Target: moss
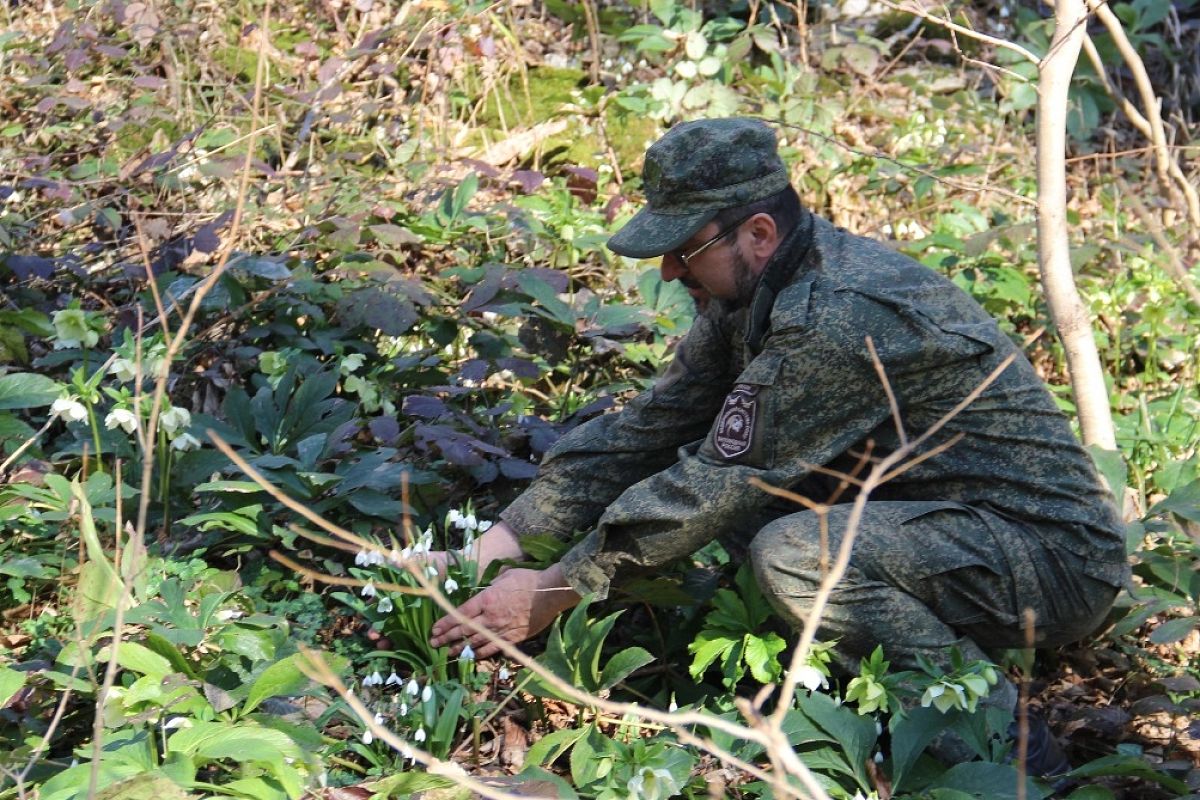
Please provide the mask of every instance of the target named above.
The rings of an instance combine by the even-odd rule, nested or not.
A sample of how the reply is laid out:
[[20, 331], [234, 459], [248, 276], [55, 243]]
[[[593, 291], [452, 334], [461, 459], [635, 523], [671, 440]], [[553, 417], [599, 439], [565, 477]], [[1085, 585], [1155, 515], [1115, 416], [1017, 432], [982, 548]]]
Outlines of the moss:
[[563, 105], [575, 102], [574, 92], [580, 88], [586, 79], [586, 75], [582, 70], [566, 68], [536, 67], [526, 70], [528, 91], [519, 71], [515, 71], [509, 75], [507, 82], [489, 91], [478, 121], [487, 127], [502, 128], [501, 120], [509, 127], [528, 127], [558, 116]]

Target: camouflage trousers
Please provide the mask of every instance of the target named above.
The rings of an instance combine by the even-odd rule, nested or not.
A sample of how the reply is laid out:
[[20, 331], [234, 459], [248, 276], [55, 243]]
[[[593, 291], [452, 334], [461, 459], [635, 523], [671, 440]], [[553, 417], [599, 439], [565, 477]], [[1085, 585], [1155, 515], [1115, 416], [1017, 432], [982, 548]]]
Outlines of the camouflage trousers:
[[[847, 571], [832, 592], [819, 629], [819, 640], [839, 640], [834, 656], [841, 671], [857, 674], [859, 661], [880, 644], [893, 669], [916, 669], [918, 654], [937, 664], [946, 664], [948, 648], [956, 645], [967, 660], [987, 658], [985, 649], [1025, 647], [1027, 636], [1023, 619], [1028, 608], [1034, 615], [1033, 637], [1036, 646], [1059, 646], [1085, 637], [1100, 624], [1111, 605], [1118, 588], [1083, 574], [1083, 558], [1048, 545], [1054, 531], [1009, 519], [985, 509], [950, 502], [882, 501], [866, 503]], [[833, 565], [844, 537], [851, 505], [831, 508], [823, 525], [815, 511], [790, 514], [771, 521], [755, 535], [748, 549], [761, 589], [778, 613], [798, 631], [804, 623], [821, 582], [822, 528], [826, 531], [828, 563]], [[993, 704], [1011, 708], [1016, 696], [1010, 685], [993, 690]]]

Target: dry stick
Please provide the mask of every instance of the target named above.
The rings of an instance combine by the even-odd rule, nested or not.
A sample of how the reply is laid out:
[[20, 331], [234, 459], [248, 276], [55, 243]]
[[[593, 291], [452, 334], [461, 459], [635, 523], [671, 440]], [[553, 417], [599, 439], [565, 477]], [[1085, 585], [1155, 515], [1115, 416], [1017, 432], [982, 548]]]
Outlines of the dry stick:
[[[1153, 116], [1158, 122], [1157, 127], [1111, 82], [1097, 48], [1090, 37], [1084, 37], [1083, 47], [1105, 90], [1120, 107], [1131, 124], [1152, 143], [1146, 148], [1140, 148], [1116, 155], [1132, 154], [1154, 150], [1160, 181], [1168, 192], [1178, 188], [1182, 190], [1191, 216], [1193, 227], [1200, 225], [1196, 215], [1200, 213], [1200, 201], [1196, 196], [1196, 191], [1181, 169], [1177, 160], [1171, 157], [1162, 126], [1161, 116], [1158, 112], [1157, 100], [1148, 104]], [[1168, 177], [1162, 173], [1162, 164], [1165, 159]], [[1132, 51], [1132, 58], [1138, 58], [1137, 53]], [[1143, 103], [1147, 102], [1143, 93]]]
[[[132, 596], [132, 588], [127, 581], [121, 579], [121, 587], [115, 611], [109, 649], [109, 660], [105, 670], [103, 681], [97, 696], [97, 708], [93, 721], [92, 757], [90, 766], [87, 799], [92, 800], [98, 788], [105, 724], [103, 711], [106, 700], [114, 685], [119, 667], [118, 660], [118, 650], [123, 633], [125, 611]], [[114, 466], [114, 480], [116, 492], [116, 529], [114, 549], [114, 563], [119, 577], [123, 574], [120, 565], [120, 547], [122, 508], [122, 482], [121, 461], [117, 459]], [[133, 536], [139, 535], [134, 531]]]
[[[629, 714], [664, 725], [678, 732], [685, 726], [704, 726], [762, 745], [770, 752], [777, 742], [777, 738], [760, 729], [737, 724], [702, 712], [664, 712], [629, 703], [618, 703], [591, 695], [566, 682], [526, 655], [518, 648], [473, 619], [462, 614], [420, 570], [410, 572], [432, 600], [452, 619], [496, 645], [504, 655], [537, 675], [550, 686], [574, 703], [595, 708], [615, 716]], [[346, 541], [368, 548], [377, 547], [325, 519], [281, 491], [252, 467], [217, 434], [210, 430], [208, 434], [216, 447], [240, 468], [265, 491], [287, 508], [305, 517], [324, 530]], [[800, 778], [815, 799], [827, 800], [827, 796], [805, 765], [789, 749], [787, 770]], [[370, 726], [372, 717], [368, 716], [362, 721]], [[794, 789], [789, 789], [787, 794], [794, 794]]]
[[883, 0], [884, 4], [896, 10], [911, 14], [952, 31], [1016, 53], [1035, 64], [1039, 63], [1041, 59], [1028, 49], [1014, 42], [985, 34], [954, 22], [948, 19], [934, 15], [913, 2], [894, 3], [889, 0]]
[[[149, 508], [153, 460], [148, 454], [153, 445], [172, 361], [183, 345], [187, 334], [202, 302], [224, 272], [240, 231], [257, 137], [263, 86], [265, 79], [267, 59], [266, 50], [272, 1], [268, 0], [263, 12], [262, 33], [259, 38], [258, 56], [251, 112], [251, 128], [253, 132], [249, 138], [238, 191], [238, 199], [230, 229], [230, 234], [222, 248], [218, 261], [211, 274], [199, 284], [173, 338], [168, 339], [168, 347], [156, 380], [150, 415], [142, 441], [143, 450], [147, 455], [144, 459], [141, 493], [136, 529], [144, 537]], [[149, 280], [154, 281], [153, 275], [148, 275]]]
[[886, 375], [882, 362], [878, 356], [872, 337], [868, 335], [865, 339], [866, 346], [870, 356], [874, 369], [884, 388], [893, 420], [899, 439], [901, 447], [907, 446], [908, 441], [904, 428], [897, 399]]
[[[786, 713], [792, 702], [798, 680], [799, 667], [805, 663], [819, 623], [833, 590], [845, 573], [868, 497], [873, 490], [883, 483], [892, 471], [980, 396], [1014, 360], [1016, 353], [1008, 356], [977, 386], [952, 409], [906, 446], [899, 448], [884, 458], [871, 469], [854, 501], [845, 526], [845, 534], [832, 569], [821, 583], [785, 675], [777, 708], [770, 719], [773, 730], [780, 730]], [[752, 483], [763, 485], [755, 479]]]
[[592, 54], [592, 61], [590, 71], [590, 78], [593, 85], [599, 84], [601, 79], [601, 50], [596, 8], [593, 4], [595, 0], [580, 0], [584, 15]]
[[[1026, 800], [1026, 781], [1029, 738], [1029, 720], [1028, 707], [1030, 678], [1027, 669], [1022, 669], [1022, 676], [1019, 689], [1018, 710], [1017, 796], [1018, 800]], [[1023, 613], [1025, 640], [1027, 655], [1033, 651], [1035, 643], [1035, 614], [1033, 609], [1026, 607]]]
[[[360, 579], [330, 575], [307, 568], [276, 550], [270, 550], [269, 554], [271, 558], [299, 574], [312, 580], [332, 585], [359, 588], [366, 586], [369, 582]], [[385, 582], [370, 581], [378, 589], [405, 594], [421, 596], [427, 596], [427, 592], [420, 588]], [[302, 532], [298, 529], [293, 528], [298, 533]]]
[[1025, 205], [1036, 206], [1036, 200], [1009, 190], [989, 185], [982, 185], [949, 179], [922, 168], [901, 161], [894, 157], [880, 151], [869, 152], [849, 145], [836, 138], [800, 125], [780, 120], [759, 117], [762, 121], [772, 123], [781, 128], [793, 130], [818, 139], [861, 157], [889, 162], [906, 172], [917, 174], [949, 187], [965, 191], [985, 194], [989, 193], [999, 195]]
[[165, 338], [170, 339], [170, 331], [168, 325], [168, 319], [157, 284], [150, 259], [140, 215], [134, 214], [133, 219], [136, 232], [136, 241], [142, 260], [160, 324]]
[[[1107, 28], [1113, 41], [1133, 76], [1152, 131], [1151, 139], [1155, 149], [1156, 167], [1160, 179], [1165, 185], [1170, 186], [1171, 166], [1174, 162], [1169, 153], [1159, 106], [1159, 102], [1142, 59], [1130, 42], [1120, 21], [1107, 3], [1088, 0], [1087, 6]], [[1186, 199], [1190, 219], [1193, 226], [1200, 226], [1200, 200], [1195, 189], [1180, 172], [1176, 179]]]

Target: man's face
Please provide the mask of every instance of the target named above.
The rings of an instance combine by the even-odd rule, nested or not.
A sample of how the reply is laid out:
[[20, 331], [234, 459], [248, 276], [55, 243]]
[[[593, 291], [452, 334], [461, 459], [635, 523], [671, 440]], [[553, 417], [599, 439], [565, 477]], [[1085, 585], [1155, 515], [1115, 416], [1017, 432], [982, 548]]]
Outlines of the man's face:
[[691, 253], [721, 231], [715, 223], [709, 222], [679, 248], [664, 255], [660, 267], [662, 279], [666, 281], [679, 280], [687, 289], [699, 310], [704, 310], [714, 298], [730, 310], [749, 304], [758, 280], [738, 245], [738, 229], [733, 230], [695, 255], [684, 259], [679, 255]]

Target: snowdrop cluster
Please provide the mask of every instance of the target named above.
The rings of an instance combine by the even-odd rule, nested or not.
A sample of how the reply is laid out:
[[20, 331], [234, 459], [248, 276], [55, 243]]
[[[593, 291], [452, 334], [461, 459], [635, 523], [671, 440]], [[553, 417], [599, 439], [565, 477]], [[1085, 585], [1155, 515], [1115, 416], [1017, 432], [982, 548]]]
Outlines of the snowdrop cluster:
[[906, 150], [923, 147], [938, 148], [945, 144], [948, 131], [944, 120], [940, 118], [935, 120], [932, 127], [926, 127], [927, 120], [924, 114], [918, 113], [912, 119], [913, 129], [896, 140], [895, 147], [895, 152], [902, 152]]
[[884, 224], [880, 230], [883, 235], [900, 240], [915, 240], [924, 238], [929, 234], [917, 221], [902, 221], [893, 227], [890, 223]]

